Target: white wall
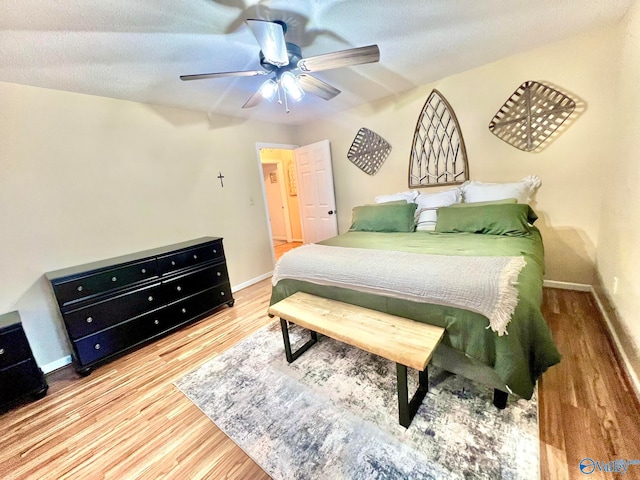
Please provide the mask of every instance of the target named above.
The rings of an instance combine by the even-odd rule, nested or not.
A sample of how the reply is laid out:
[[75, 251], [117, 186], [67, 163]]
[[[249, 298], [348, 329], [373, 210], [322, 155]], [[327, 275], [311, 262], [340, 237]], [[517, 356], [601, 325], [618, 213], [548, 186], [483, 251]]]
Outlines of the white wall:
[[[543, 181], [534, 206], [540, 218], [537, 224], [542, 231], [546, 250], [546, 279], [591, 284], [594, 278], [594, 262], [599, 233], [599, 219], [604, 169], [610, 154], [607, 149], [612, 93], [610, 78], [605, 73], [615, 65], [616, 27], [609, 27], [543, 47], [447, 78], [398, 96], [305, 125], [298, 132], [298, 142], [304, 145], [327, 137], [331, 142], [340, 232], [349, 229], [352, 207], [372, 202], [376, 195], [406, 190], [410, 149], [415, 125], [425, 101], [433, 88], [438, 89], [451, 104], [460, 123], [468, 154], [471, 179], [487, 181], [516, 181], [530, 174], [538, 174]], [[581, 114], [574, 114], [574, 120], [563, 133], [539, 153], [522, 152], [498, 139], [488, 129], [489, 122], [498, 109], [520, 84], [528, 80], [536, 80], [556, 86], [578, 100]], [[367, 127], [385, 138], [392, 146], [391, 154], [375, 176], [368, 176], [347, 160], [346, 154], [360, 127]]]
[[[611, 87], [616, 89], [615, 110], [608, 120], [614, 127], [612, 138], [608, 145], [610, 153], [602, 156], [601, 173], [603, 179], [602, 186], [604, 191], [602, 209], [600, 217], [600, 232], [597, 253], [597, 266], [606, 295], [613, 305], [617, 319], [621, 324], [618, 335], [626, 349], [636, 373], [640, 377], [640, 322], [638, 314], [640, 309], [640, 223], [637, 216], [640, 211], [640, 92], [638, 88], [640, 82], [640, 2], [632, 5], [620, 28], [620, 53], [617, 71], [603, 72], [610, 80]], [[613, 288], [615, 276], [618, 280], [617, 290]]]
[[[0, 117], [0, 302], [0, 312], [19, 310], [37, 361], [43, 367], [70, 354], [61, 323], [43, 274], [49, 271], [209, 235], [223, 237], [232, 286], [241, 284], [272, 270], [270, 245], [255, 150], [255, 142], [292, 143], [291, 130], [285, 127], [221, 117], [209, 119], [201, 113], [91, 96], [4, 83], [0, 83], [2, 110]], [[224, 176], [224, 189], [217, 177], [220, 171]]]

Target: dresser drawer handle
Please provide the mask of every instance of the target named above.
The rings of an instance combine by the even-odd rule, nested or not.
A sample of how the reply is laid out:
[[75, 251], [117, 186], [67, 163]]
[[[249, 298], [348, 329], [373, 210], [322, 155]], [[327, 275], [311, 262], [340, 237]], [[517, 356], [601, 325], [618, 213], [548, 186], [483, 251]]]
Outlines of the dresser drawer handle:
[[2, 348], [0, 348], [0, 355], [3, 355], [5, 352], [6, 351]]
[[194, 260], [197, 260], [198, 256], [197, 258], [197, 255], [194, 254], [193, 257]]
[[216, 272], [216, 274], [219, 278], [221, 276], [221, 272]]
[[187, 312], [186, 308], [182, 308], [181, 311], [183, 314]]
[[182, 290], [181, 286], [177, 286], [176, 289], [178, 292], [182, 291]]
[[157, 325], [159, 325], [160, 321], [159, 323], [159, 320], [155, 319], [157, 320], [154, 320], [154, 324]]
[[117, 280], [117, 276], [116, 278], [115, 276], [111, 278], [112, 282], [116, 282]]
[[154, 298], [152, 297], [154, 296], [149, 296], [148, 299], [149, 302], [152, 302]]
[[99, 344], [95, 344], [94, 348], [97, 350], [100, 350], [101, 349], [101, 345], [98, 343]]
[[83, 286], [81, 285], [77, 287], [77, 291], [79, 292], [83, 291]]
[[142, 270], [141, 268], [141, 273], [145, 274], [146, 273], [146, 269], [144, 267]]
[[216, 254], [217, 252], [217, 250], [215, 249], [213, 249], [213, 253]]
[[176, 262], [175, 261], [171, 261], [171, 265], [174, 266], [176, 265]]
[[91, 316], [89, 317], [87, 317], [86, 322], [88, 323], [92, 323], [93, 319]]
[[225, 292], [220, 292], [221, 296], [224, 296], [225, 294]]

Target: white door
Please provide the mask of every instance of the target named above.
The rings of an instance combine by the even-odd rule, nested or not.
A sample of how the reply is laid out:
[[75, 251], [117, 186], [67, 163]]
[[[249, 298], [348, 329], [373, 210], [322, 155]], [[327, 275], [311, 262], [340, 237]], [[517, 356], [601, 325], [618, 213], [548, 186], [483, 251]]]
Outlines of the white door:
[[296, 174], [298, 183], [298, 197], [300, 209], [304, 243], [315, 243], [337, 235], [338, 231], [330, 148], [329, 140], [323, 141], [295, 149]]

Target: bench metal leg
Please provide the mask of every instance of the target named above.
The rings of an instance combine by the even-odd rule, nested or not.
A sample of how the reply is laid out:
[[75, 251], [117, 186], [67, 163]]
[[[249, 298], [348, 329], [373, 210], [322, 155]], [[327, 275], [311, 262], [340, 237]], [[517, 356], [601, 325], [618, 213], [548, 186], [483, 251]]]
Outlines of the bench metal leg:
[[313, 345], [317, 342], [317, 332], [311, 330], [311, 340], [307, 341], [304, 345], [294, 352], [291, 351], [291, 347], [288, 328], [286, 319], [280, 318], [280, 322], [284, 341], [286, 358], [289, 364], [294, 361], [307, 350]]
[[504, 409], [506, 406], [508, 399], [508, 393], [500, 390], [498, 389], [494, 389], [494, 393], [493, 402], [494, 406], [499, 409]]
[[412, 420], [420, 406], [428, 390], [428, 367], [423, 371], [419, 372], [419, 384], [417, 389], [410, 402], [408, 399], [407, 367], [397, 363], [397, 384], [398, 396], [399, 418], [399, 422], [403, 427], [408, 428]]

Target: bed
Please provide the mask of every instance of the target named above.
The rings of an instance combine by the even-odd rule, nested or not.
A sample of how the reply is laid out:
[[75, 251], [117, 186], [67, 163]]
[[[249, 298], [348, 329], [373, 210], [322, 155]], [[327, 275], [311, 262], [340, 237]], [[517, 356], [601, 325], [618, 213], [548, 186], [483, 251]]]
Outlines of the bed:
[[[547, 369], [561, 360], [541, 311], [544, 252], [540, 231], [532, 225], [537, 217], [528, 205], [514, 203], [480, 204], [464, 208], [445, 207], [438, 209], [436, 229], [415, 232], [416, 207], [406, 202], [391, 202], [386, 205], [367, 206], [366, 212], [355, 212], [351, 231], [321, 242], [322, 249], [303, 246], [284, 255], [275, 268], [271, 304], [300, 291], [439, 326], [445, 329], [445, 335], [432, 360], [434, 365], [499, 390], [527, 399], [531, 399], [537, 379]], [[422, 266], [421, 259], [432, 259], [438, 256], [465, 263], [478, 259], [519, 259], [521, 265], [508, 287], [516, 293], [516, 300], [509, 312], [509, 319], [504, 328], [496, 328], [487, 316], [479, 313], [475, 307], [465, 308], [444, 302], [431, 303], [427, 300], [362, 287], [361, 282], [342, 282], [342, 276], [329, 271], [328, 281], [318, 281], [313, 272], [296, 271], [295, 275], [287, 272], [287, 265], [294, 261], [297, 266], [314, 265], [314, 256], [332, 250], [341, 254], [369, 252], [371, 259], [383, 258], [390, 252], [410, 253], [414, 272]], [[478, 277], [478, 281], [489, 274], [463, 270], [459, 274], [459, 278]], [[323, 260], [315, 263], [321, 270], [328, 262]], [[406, 272], [389, 271], [389, 275], [401, 275]], [[338, 263], [349, 266], [342, 256]], [[425, 262], [425, 270], [431, 270], [430, 264]]]

